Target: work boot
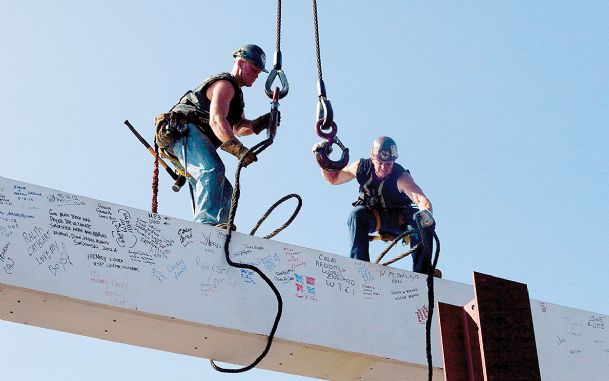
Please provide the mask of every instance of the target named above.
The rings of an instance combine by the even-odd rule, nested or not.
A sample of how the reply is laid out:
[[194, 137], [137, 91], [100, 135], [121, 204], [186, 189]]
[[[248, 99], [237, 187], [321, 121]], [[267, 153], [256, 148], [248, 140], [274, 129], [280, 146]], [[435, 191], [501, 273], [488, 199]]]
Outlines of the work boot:
[[[222, 230], [227, 230], [227, 223], [220, 223], [213, 225], [213, 226]], [[232, 231], [236, 231], [236, 226], [233, 224], [232, 223], [231, 229]]]

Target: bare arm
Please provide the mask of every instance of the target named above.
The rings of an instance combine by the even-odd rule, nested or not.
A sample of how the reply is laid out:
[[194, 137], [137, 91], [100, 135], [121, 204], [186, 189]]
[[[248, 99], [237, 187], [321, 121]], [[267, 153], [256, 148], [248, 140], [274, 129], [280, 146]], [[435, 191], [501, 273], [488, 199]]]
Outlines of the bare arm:
[[233, 129], [227, 119], [230, 103], [234, 95], [234, 90], [231, 84], [225, 80], [220, 80], [210, 86], [207, 92], [207, 95], [210, 100], [210, 120], [209, 122], [213, 132], [222, 142], [226, 142], [234, 137]]
[[343, 169], [339, 171], [328, 171], [322, 168], [320, 168], [323, 176], [326, 181], [333, 185], [337, 185], [345, 183], [352, 180], [356, 177], [357, 170], [359, 165], [359, 160], [352, 163]]
[[423, 191], [415, 182], [412, 176], [408, 173], [404, 172], [400, 177], [397, 182], [398, 190], [407, 195], [419, 208], [419, 209], [432, 211], [432, 206], [430, 201], [425, 195]]
[[236, 136], [245, 136], [254, 134], [254, 132], [252, 128], [252, 120], [249, 120], [245, 118], [244, 114], [242, 114], [242, 119], [238, 123], [233, 126], [233, 131]]

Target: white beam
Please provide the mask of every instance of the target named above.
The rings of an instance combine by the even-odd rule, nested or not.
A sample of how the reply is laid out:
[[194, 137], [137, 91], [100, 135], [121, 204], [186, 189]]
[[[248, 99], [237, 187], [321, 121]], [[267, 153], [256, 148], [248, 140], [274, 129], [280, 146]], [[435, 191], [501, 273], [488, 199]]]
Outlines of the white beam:
[[[276, 312], [275, 298], [264, 282], [254, 274], [227, 266], [223, 251], [224, 233], [214, 228], [46, 188], [0, 178], [0, 315], [1, 319], [125, 343], [244, 365], [255, 359], [263, 348]], [[427, 371], [425, 352], [426, 283], [422, 275], [277, 242], [235, 233], [231, 245], [231, 259], [257, 265], [273, 280], [283, 296], [284, 312], [272, 349], [260, 368], [324, 379], [354, 380], [424, 379]], [[609, 337], [606, 316], [566, 308], [542, 302], [531, 301], [543, 379], [553, 380], [596, 379], [609, 373]], [[462, 306], [474, 297], [471, 286], [445, 280], [436, 280], [436, 300]], [[432, 329], [435, 377], [442, 378], [442, 363], [436, 322]], [[591, 363], [589, 367], [572, 366], [570, 370], [563, 370], [584, 357]]]

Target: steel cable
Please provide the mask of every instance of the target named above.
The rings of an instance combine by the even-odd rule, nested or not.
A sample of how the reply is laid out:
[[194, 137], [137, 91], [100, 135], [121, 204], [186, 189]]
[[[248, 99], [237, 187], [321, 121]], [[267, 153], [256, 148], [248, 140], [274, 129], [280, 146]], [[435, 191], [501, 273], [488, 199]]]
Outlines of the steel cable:
[[277, 7], [276, 28], [276, 51], [280, 52], [281, 32], [281, 0], [277, 0]]
[[314, 33], [316, 53], [317, 63], [318, 78], [321, 83], [323, 78], [322, 75], [321, 58], [320, 54], [319, 31], [318, 25], [317, 4], [317, 0], [312, 0], [313, 6], [314, 29]]

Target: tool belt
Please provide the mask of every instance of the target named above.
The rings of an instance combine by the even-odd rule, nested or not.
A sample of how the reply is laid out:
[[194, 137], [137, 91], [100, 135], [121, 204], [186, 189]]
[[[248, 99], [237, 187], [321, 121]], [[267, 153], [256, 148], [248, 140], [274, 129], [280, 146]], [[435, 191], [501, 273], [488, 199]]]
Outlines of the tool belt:
[[399, 228], [405, 229], [408, 225], [410, 216], [415, 213], [416, 209], [411, 205], [407, 205], [399, 207], [384, 208], [380, 208], [377, 204], [372, 205], [364, 203], [361, 199], [353, 203], [354, 206], [359, 206], [361, 205], [367, 207], [372, 213], [375, 219], [375, 227], [374, 232], [378, 232], [381, 227], [383, 215], [389, 214], [391, 215], [390, 219], [394, 221]]
[[155, 117], [155, 123], [156, 127], [155, 136], [156, 142], [161, 149], [164, 149], [171, 145], [176, 139], [181, 138], [181, 134], [179, 131], [178, 126], [188, 123], [195, 123], [200, 129], [202, 125], [209, 123], [209, 118], [202, 113], [194, 111], [186, 113], [180, 112], [169, 112], [160, 114]]

